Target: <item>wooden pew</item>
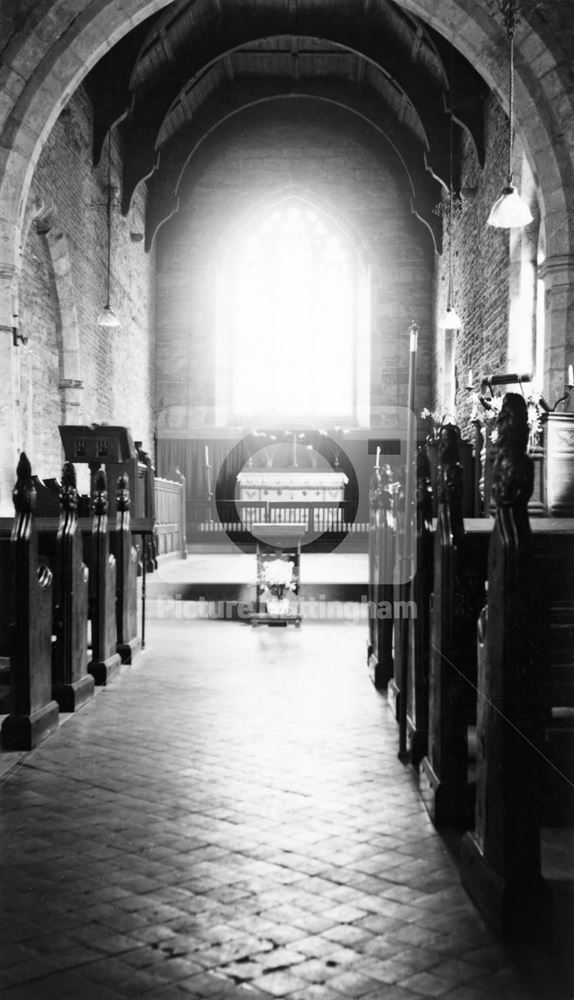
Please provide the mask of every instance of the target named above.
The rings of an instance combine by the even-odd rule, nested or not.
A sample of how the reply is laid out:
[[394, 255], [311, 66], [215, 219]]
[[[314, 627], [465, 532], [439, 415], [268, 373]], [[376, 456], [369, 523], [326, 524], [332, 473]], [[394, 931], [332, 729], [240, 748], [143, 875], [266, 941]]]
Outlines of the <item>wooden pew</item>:
[[393, 577], [395, 558], [395, 546], [396, 524], [393, 506], [392, 479], [390, 465], [375, 469], [370, 486], [369, 561], [369, 638], [368, 661], [369, 673], [374, 686], [382, 690], [393, 676], [393, 614], [386, 615], [385, 610], [393, 608]]
[[433, 593], [431, 603], [428, 728], [428, 750], [420, 765], [419, 784], [421, 795], [436, 826], [468, 826], [472, 824], [472, 787], [469, 781], [468, 736], [476, 711], [476, 621], [482, 601], [487, 537], [483, 531], [470, 535], [466, 532], [462, 514], [462, 473], [458, 452], [459, 431], [452, 424], [441, 429], [438, 476], [439, 506], [434, 541]]
[[[60, 497], [61, 511], [55, 544], [54, 573], [55, 577], [53, 619], [54, 636], [52, 670], [53, 696], [62, 711], [73, 712], [92, 696], [94, 691], [94, 679], [87, 671], [88, 583], [88, 570], [84, 563], [81, 531], [78, 524], [78, 495], [75, 470], [72, 462], [66, 462], [63, 468]], [[45, 532], [41, 538], [49, 545], [52, 537]]]
[[416, 569], [411, 588], [411, 595], [416, 611], [416, 617], [409, 620], [408, 680], [407, 701], [407, 736], [412, 766], [417, 767], [427, 752], [428, 736], [428, 693], [430, 637], [430, 597], [432, 589], [433, 569], [432, 493], [431, 480], [431, 466], [426, 448], [422, 446], [417, 450], [416, 469], [417, 475], [416, 498]]
[[9, 714], [12, 708], [11, 689], [10, 653], [9, 641], [10, 637], [10, 611], [12, 596], [10, 537], [2, 535], [0, 539], [0, 715]]
[[487, 919], [505, 936], [536, 936], [549, 923], [549, 894], [541, 876], [539, 807], [541, 791], [540, 778], [541, 714], [540, 675], [535, 654], [534, 629], [537, 625], [530, 525], [527, 507], [533, 488], [533, 462], [526, 454], [528, 434], [526, 403], [520, 395], [506, 394], [498, 423], [499, 449], [493, 473], [493, 497], [497, 508], [488, 553], [488, 602], [480, 618], [478, 649], [477, 788], [474, 832], [464, 835], [461, 852], [461, 877], [466, 890]]
[[[131, 517], [131, 496], [129, 490], [129, 478], [125, 472], [120, 475], [114, 502], [116, 513], [113, 523], [107, 518], [110, 551], [116, 560], [116, 610], [118, 651], [123, 663], [131, 663], [142, 645], [137, 626], [137, 577], [139, 569], [138, 551], [134, 543], [135, 531], [141, 531], [140, 523]], [[62, 484], [55, 479], [42, 480], [36, 477], [36, 487], [39, 493], [39, 508], [43, 516], [38, 521], [41, 550], [53, 569], [56, 570], [56, 539], [57, 523], [51, 514], [62, 490]], [[85, 561], [90, 564], [93, 550], [93, 519], [81, 518], [78, 522], [78, 532], [82, 537]], [[90, 618], [94, 607], [94, 591], [89, 604]], [[73, 468], [72, 462], [64, 466]]]
[[7, 750], [30, 750], [57, 728], [59, 715], [57, 702], [52, 699], [51, 657], [52, 653], [52, 574], [48, 568], [39, 563], [37, 534], [33, 514], [36, 494], [33, 485], [30, 463], [23, 452], [18, 463], [17, 480], [13, 495], [16, 514], [10, 540], [11, 565], [10, 569], [11, 595], [7, 649], [10, 657], [11, 685], [11, 710], [2, 723], [2, 747]]
[[[540, 707], [543, 720], [542, 753], [542, 823], [546, 826], [574, 824], [574, 532], [574, 519], [550, 519], [544, 522], [532, 521], [535, 592], [535, 613], [538, 626], [535, 638], [536, 650], [535, 654], [536, 668], [541, 677]], [[539, 530], [544, 523], [546, 529], [543, 533]]]
[[110, 552], [110, 537], [108, 529], [108, 504], [106, 475], [103, 468], [96, 473], [94, 479], [92, 532], [89, 544], [88, 562], [90, 577], [91, 660], [88, 665], [88, 672], [93, 675], [96, 685], [107, 685], [120, 668], [121, 658], [117, 650], [116, 592], [116, 559]]
[[137, 591], [138, 557], [137, 549], [132, 543], [130, 519], [130, 503], [129, 478], [123, 473], [118, 477], [116, 501], [116, 526], [110, 537], [111, 549], [116, 561], [116, 606], [117, 650], [123, 663], [132, 663], [135, 655], [142, 645], [137, 633]]

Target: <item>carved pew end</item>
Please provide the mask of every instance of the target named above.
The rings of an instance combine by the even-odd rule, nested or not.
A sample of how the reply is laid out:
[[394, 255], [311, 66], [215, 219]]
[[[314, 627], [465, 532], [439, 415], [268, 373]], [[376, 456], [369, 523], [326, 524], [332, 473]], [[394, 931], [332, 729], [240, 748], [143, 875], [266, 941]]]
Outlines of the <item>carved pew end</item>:
[[117, 644], [117, 651], [120, 657], [121, 663], [124, 665], [132, 665], [137, 655], [141, 650], [141, 641], [140, 637], [136, 637], [126, 642]]
[[58, 706], [51, 696], [52, 616], [53, 577], [50, 570], [39, 562], [37, 533], [33, 515], [36, 498], [30, 463], [25, 453], [21, 453], [17, 470], [17, 479], [13, 494], [15, 516], [10, 539], [10, 572], [7, 578], [11, 592], [9, 616], [10, 625], [3, 639], [3, 653], [9, 656], [11, 685], [10, 714], [3, 720], [1, 733], [2, 745], [5, 750], [31, 750], [58, 727]]
[[80, 708], [94, 693], [94, 678], [87, 673], [87, 629], [89, 573], [83, 561], [82, 535], [78, 525], [78, 506], [79, 502], [75, 469], [71, 461], [63, 465], [60, 492], [60, 517], [56, 543], [56, 600], [54, 605], [56, 642], [53, 648], [52, 667], [52, 696], [59, 704], [61, 711], [73, 712]]
[[537, 940], [552, 940], [552, 895], [549, 886], [539, 874], [522, 880], [512, 881], [488, 864], [474, 834], [466, 833], [461, 843], [460, 868], [462, 885], [487, 922], [499, 935], [508, 940], [522, 941]]
[[111, 682], [120, 671], [122, 664], [122, 660], [119, 653], [115, 653], [104, 661], [91, 661], [88, 665], [88, 673], [92, 676], [96, 686], [105, 686]]
[[123, 474], [118, 477], [117, 484], [116, 505], [117, 513], [115, 529], [110, 535], [110, 549], [116, 561], [116, 633], [117, 637], [116, 650], [120, 656], [122, 664], [132, 664], [142, 647], [142, 640], [137, 634], [137, 593], [138, 553], [133, 543], [130, 527], [130, 506], [129, 481], [127, 475]]
[[400, 708], [400, 692], [397, 684], [394, 679], [389, 679], [387, 686], [387, 700], [388, 706], [395, 720], [399, 720]]
[[4, 719], [1, 732], [2, 748], [8, 751], [24, 751], [31, 750], [58, 728], [59, 720], [59, 709], [56, 701], [50, 701], [36, 712], [29, 715], [9, 715]]
[[91, 698], [94, 693], [95, 682], [94, 678], [91, 674], [87, 674], [79, 680], [68, 683], [54, 683], [52, 687], [52, 696], [57, 701], [60, 711], [65, 712], [72, 712], [76, 711]]
[[116, 591], [117, 569], [116, 559], [110, 552], [110, 538], [108, 530], [108, 503], [107, 484], [105, 471], [102, 467], [95, 475], [92, 506], [93, 516], [89, 563], [89, 568], [92, 592], [91, 599], [91, 641], [92, 659], [88, 664], [88, 673], [92, 675], [97, 686], [105, 686], [119, 673], [121, 665], [121, 657], [117, 651]]
[[472, 785], [467, 785], [462, 794], [459, 783], [450, 785], [445, 781], [441, 781], [434, 770], [428, 755], [420, 762], [418, 781], [420, 795], [434, 825], [438, 828], [447, 828], [470, 829], [474, 823], [474, 789]]

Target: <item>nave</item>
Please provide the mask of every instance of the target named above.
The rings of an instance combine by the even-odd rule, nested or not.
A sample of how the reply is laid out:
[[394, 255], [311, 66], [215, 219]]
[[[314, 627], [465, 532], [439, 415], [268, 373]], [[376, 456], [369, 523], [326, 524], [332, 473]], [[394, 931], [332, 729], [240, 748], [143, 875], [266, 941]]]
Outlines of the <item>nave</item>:
[[0, 827], [2, 874], [0, 991], [7, 1000], [35, 1000], [67, 996], [95, 1000], [148, 996], [154, 1000], [181, 1000], [186, 997], [243, 998], [406, 1000], [440, 996], [453, 1000], [556, 1000], [565, 995], [560, 963], [538, 945], [514, 954], [495, 940], [462, 889], [456, 863], [457, 843], [434, 830], [415, 787], [411, 769], [396, 758], [396, 724], [384, 698], [371, 686], [364, 664], [364, 624], [304, 622], [301, 629], [254, 629], [238, 622], [151, 620], [146, 651], [75, 714], [62, 716], [58, 730], [30, 753], [1, 754]]

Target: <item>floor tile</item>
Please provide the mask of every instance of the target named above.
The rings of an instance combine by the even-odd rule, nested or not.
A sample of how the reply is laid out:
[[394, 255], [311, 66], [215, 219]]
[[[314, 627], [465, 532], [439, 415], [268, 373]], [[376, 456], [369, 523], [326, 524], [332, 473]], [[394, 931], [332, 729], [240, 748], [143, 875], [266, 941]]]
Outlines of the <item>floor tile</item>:
[[0, 991], [7, 1000], [42, 1000], [67, 996], [84, 1000], [127, 1000], [139, 996], [157, 1000], [265, 1000], [286, 997], [296, 1000], [420, 1000], [445, 995], [451, 1000], [542, 1000], [544, 994], [529, 966], [500, 944], [483, 924], [462, 889], [451, 851], [433, 828], [419, 798], [410, 768], [397, 760], [397, 724], [366, 676], [364, 624], [304, 622], [301, 630], [254, 629], [238, 622], [150, 621], [147, 652], [31, 753], [19, 756], [16, 768], [3, 767], [0, 791]]

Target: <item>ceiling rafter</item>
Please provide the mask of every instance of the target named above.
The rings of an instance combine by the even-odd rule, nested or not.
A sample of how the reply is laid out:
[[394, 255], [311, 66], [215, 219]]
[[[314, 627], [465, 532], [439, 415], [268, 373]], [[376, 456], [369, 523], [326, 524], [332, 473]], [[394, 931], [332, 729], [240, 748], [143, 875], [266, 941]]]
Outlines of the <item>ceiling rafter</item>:
[[[324, 102], [323, 87], [354, 87], [353, 114], [362, 115], [377, 128], [375, 109], [385, 120], [385, 137], [389, 136], [392, 116], [402, 147], [409, 148], [409, 179], [415, 178], [425, 197], [429, 190], [440, 191], [440, 184], [447, 184], [450, 171], [448, 134], [451, 116], [474, 140], [480, 161], [483, 156], [483, 100], [487, 89], [469, 63], [442, 37], [412, 14], [389, 0], [363, 0], [360, 18], [353, 0], [304, 0], [241, 0], [177, 0], [126, 36], [89, 75], [95, 108], [94, 159], [111, 124], [118, 124], [124, 152], [122, 209], [127, 214], [136, 186], [146, 180], [151, 193], [166, 181], [166, 137], [177, 131], [190, 142], [189, 121], [193, 119], [194, 141], [201, 146], [198, 124], [210, 122], [210, 101], [216, 109], [225, 92], [228, 106], [238, 113], [231, 90], [251, 88], [252, 97], [275, 89], [273, 97], [315, 95]], [[458, 184], [460, 143], [456, 143], [454, 174]], [[434, 220], [423, 219], [434, 234]]]
[[[127, 211], [135, 186], [154, 169], [156, 138], [169, 107], [189, 78], [222, 54], [263, 36], [256, 31], [271, 26], [287, 35], [296, 15], [297, 34], [306, 33], [307, 28], [320, 27], [324, 43], [343, 45], [377, 64], [396, 80], [418, 111], [427, 133], [429, 146], [428, 160], [438, 177], [444, 177], [448, 167], [448, 131], [449, 117], [444, 96], [445, 82], [444, 57], [431, 30], [387, 0], [374, 0], [366, 5], [364, 18], [357, 18], [355, 8], [347, 2], [325, 8], [318, 0], [307, 0], [303, 6], [275, 5], [275, 12], [267, 5], [248, 0], [241, 6], [241, 16], [230, 0], [220, 0], [214, 9], [213, 0], [198, 0], [192, 5], [180, 0], [153, 28], [145, 48], [146, 58], [163, 36], [172, 33], [170, 49], [174, 57], [170, 63], [165, 59], [160, 75], [160, 63], [150, 64], [146, 74], [134, 67], [132, 99], [121, 126], [126, 155], [123, 183], [123, 209]], [[455, 118], [471, 131], [480, 156], [482, 138], [481, 109], [462, 100], [454, 110]], [[420, 62], [420, 75], [413, 73], [409, 56], [415, 44]], [[460, 56], [467, 76], [475, 71]], [[295, 80], [301, 77], [300, 66], [293, 66]], [[186, 16], [193, 6], [193, 19]], [[404, 49], [408, 40], [411, 49]]]

